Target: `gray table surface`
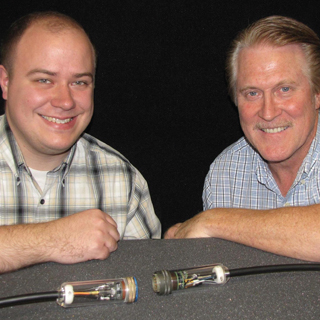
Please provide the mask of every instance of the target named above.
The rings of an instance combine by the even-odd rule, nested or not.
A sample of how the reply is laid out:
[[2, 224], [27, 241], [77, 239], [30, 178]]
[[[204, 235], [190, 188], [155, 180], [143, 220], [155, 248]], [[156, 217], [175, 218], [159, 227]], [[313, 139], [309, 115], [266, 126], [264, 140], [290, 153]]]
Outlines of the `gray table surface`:
[[183, 240], [155, 240], [121, 241], [117, 251], [104, 261], [90, 261], [73, 265], [63, 265], [48, 263], [33, 266], [18, 271], [0, 275], [0, 297], [4, 297], [22, 294], [56, 290], [64, 281], [80, 281], [135, 276], [139, 286], [139, 297], [136, 303], [128, 304], [124, 303], [66, 309], [61, 307], [54, 301], [22, 305], [0, 309], [0, 319], [142, 319], [262, 319], [320, 319], [320, 272], [297, 272], [254, 275], [232, 278], [225, 286], [213, 286], [205, 290], [185, 290], [166, 296], [159, 296], [152, 291], [152, 276], [154, 271], [180, 269], [216, 263], [222, 263], [230, 269], [255, 266], [295, 263], [305, 263], [302, 261], [283, 257], [227, 241], [216, 239], [185, 239]]

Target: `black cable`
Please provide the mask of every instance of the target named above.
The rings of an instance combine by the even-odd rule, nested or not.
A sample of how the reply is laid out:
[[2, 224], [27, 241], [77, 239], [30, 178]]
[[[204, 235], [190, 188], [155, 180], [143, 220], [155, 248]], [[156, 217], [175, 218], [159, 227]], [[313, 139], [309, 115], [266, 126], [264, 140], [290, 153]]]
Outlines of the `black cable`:
[[256, 274], [269, 273], [285, 272], [302, 271], [320, 271], [320, 264], [288, 264], [286, 265], [276, 265], [260, 266], [244, 268], [235, 269], [229, 270], [230, 276], [230, 277], [243, 276]]
[[0, 298], [0, 308], [5, 307], [6, 307], [18, 304], [24, 304], [28, 303], [37, 302], [48, 301], [57, 299], [59, 297], [59, 293], [56, 291], [51, 291], [49, 292], [40, 292], [38, 293], [21, 295], [13, 296], [5, 298]]

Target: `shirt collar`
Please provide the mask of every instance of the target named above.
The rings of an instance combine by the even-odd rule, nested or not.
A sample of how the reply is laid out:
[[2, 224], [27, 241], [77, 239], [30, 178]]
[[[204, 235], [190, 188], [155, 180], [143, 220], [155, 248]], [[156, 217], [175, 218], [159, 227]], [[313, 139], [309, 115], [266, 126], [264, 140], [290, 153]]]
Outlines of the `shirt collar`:
[[[8, 142], [11, 149], [13, 159], [17, 172], [19, 172], [19, 168], [23, 166], [25, 167], [29, 174], [31, 174], [30, 173], [29, 169], [25, 163], [25, 160], [21, 151], [12, 132], [10, 128], [5, 114], [4, 116], [3, 114], [4, 126], [0, 128], [0, 136], [4, 136], [6, 137]], [[70, 167], [73, 160], [76, 149], [76, 144], [74, 144], [70, 150], [70, 151], [62, 163], [57, 167], [50, 172], [56, 172], [62, 169], [63, 167], [63, 175], [65, 176], [68, 172]]]
[[8, 140], [9, 144], [12, 154], [15, 165], [17, 169], [21, 166], [25, 164], [25, 161], [20, 149], [9, 126], [6, 116], [4, 114], [4, 133], [6, 136]]
[[320, 147], [320, 119], [318, 118], [317, 130], [315, 138], [313, 140], [307, 155], [304, 160], [300, 168], [299, 172], [308, 174], [319, 159]]

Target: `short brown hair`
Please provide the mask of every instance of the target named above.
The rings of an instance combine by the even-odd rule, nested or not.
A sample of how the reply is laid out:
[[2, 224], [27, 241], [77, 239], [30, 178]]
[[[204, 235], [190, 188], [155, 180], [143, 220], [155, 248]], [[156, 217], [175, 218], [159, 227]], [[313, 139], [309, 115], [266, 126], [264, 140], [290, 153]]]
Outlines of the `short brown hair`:
[[1, 64], [5, 67], [10, 74], [13, 69], [13, 62], [15, 54], [15, 50], [17, 45], [24, 34], [29, 27], [36, 23], [41, 23], [48, 31], [55, 32], [59, 32], [68, 28], [77, 29], [83, 31], [87, 35], [90, 42], [92, 46], [94, 57], [95, 62], [96, 60], [96, 51], [88, 35], [80, 24], [76, 20], [71, 17], [61, 13], [53, 11], [45, 11], [43, 12], [36, 12], [28, 14], [20, 18], [13, 23], [10, 27], [2, 43], [1, 50], [1, 55], [0, 60]]
[[271, 16], [259, 20], [249, 26], [245, 29], [241, 31], [233, 41], [227, 57], [226, 69], [229, 88], [229, 93], [236, 105], [237, 103], [236, 91], [237, 71], [237, 67], [239, 52], [244, 48], [251, 47], [255, 45], [264, 44], [279, 47], [291, 44], [296, 44], [300, 46], [305, 55], [308, 67], [307, 74], [312, 89], [314, 93], [320, 93], [320, 40], [316, 33], [306, 25], [294, 19], [281, 16]]

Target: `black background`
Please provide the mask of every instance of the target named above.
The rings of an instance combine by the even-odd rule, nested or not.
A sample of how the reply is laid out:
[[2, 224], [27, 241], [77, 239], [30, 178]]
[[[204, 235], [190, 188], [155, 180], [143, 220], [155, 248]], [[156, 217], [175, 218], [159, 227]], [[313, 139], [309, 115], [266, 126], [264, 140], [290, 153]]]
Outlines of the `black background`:
[[56, 10], [72, 16], [82, 24], [89, 34], [98, 51], [98, 61], [95, 96], [95, 114], [87, 132], [107, 143], [122, 153], [141, 171], [148, 183], [156, 212], [162, 223], [164, 231], [174, 223], [186, 220], [202, 210], [202, 189], [205, 176], [212, 161], [226, 147], [242, 135], [236, 109], [228, 97], [224, 72], [225, 55], [231, 41], [239, 31], [257, 19], [274, 14], [293, 17], [308, 25], [320, 35], [318, 1], [273, 1], [233, 1], [184, 1], [138, 0], [134, 1], [108, 0], [86, 0], [72, 1], [53, 0], [48, 1], [2, 1], [0, 11], [0, 38], [13, 21], [25, 14], [33, 11]]

